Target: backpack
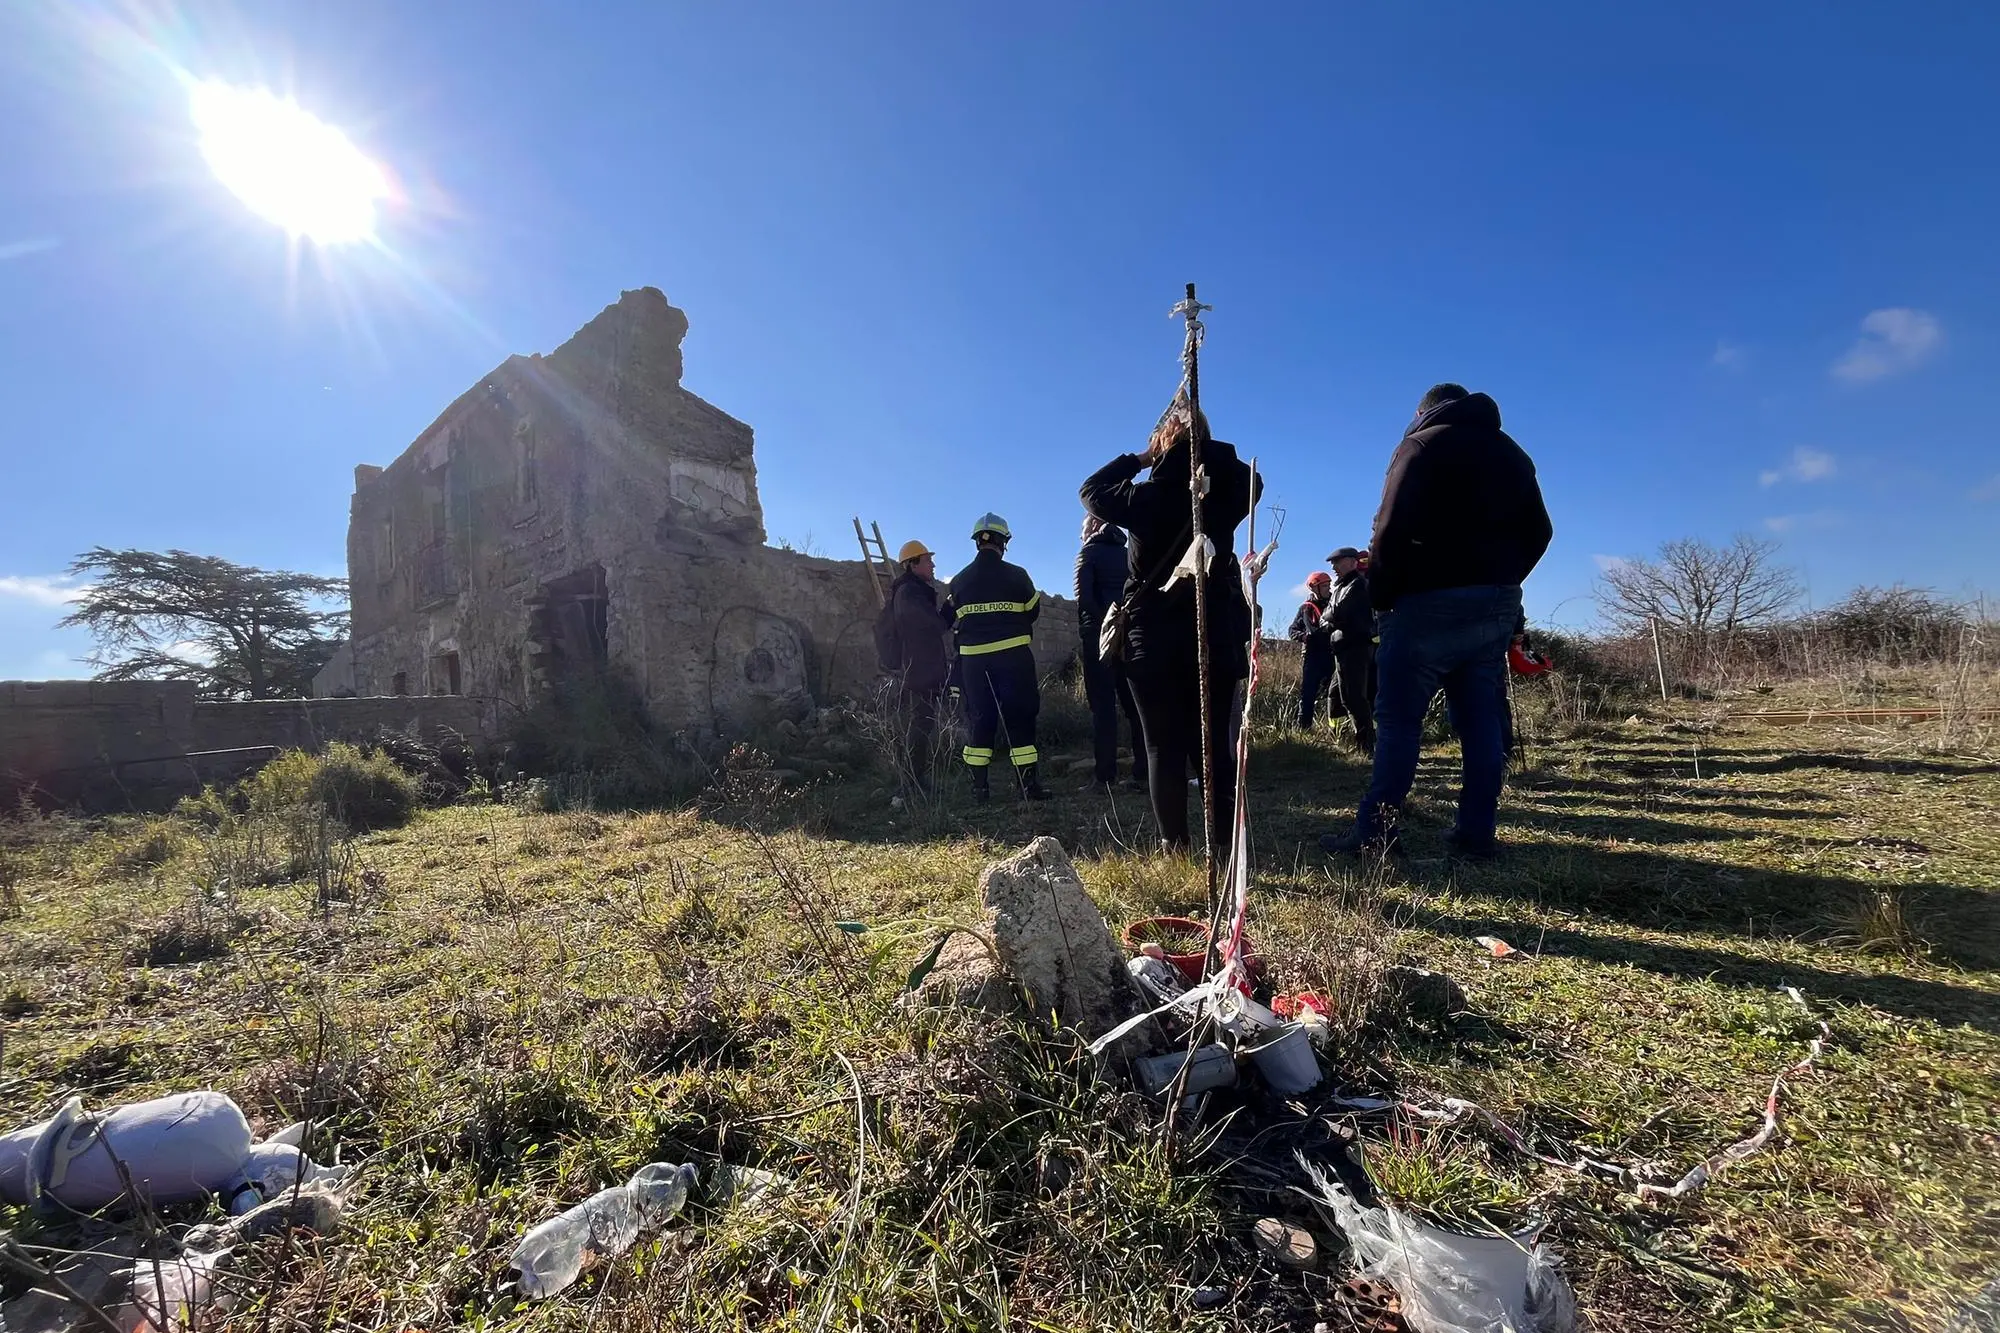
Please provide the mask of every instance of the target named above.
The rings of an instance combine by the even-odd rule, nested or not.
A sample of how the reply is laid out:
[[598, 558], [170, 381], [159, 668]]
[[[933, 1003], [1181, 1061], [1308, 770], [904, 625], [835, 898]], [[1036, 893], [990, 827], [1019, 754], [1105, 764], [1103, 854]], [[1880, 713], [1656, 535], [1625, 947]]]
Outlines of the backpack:
[[879, 610], [873, 626], [874, 641], [881, 669], [886, 673], [894, 675], [905, 667], [905, 655], [897, 621], [895, 600], [892, 594]]

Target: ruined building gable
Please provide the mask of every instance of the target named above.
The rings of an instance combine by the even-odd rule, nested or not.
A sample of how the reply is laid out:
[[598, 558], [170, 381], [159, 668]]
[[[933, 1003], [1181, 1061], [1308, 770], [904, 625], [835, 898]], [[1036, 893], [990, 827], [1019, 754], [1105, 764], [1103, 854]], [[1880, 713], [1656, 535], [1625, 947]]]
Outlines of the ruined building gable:
[[441, 692], [493, 695], [523, 704], [568, 674], [614, 666], [637, 681], [654, 710], [670, 720], [715, 727], [865, 688], [875, 674], [869, 629], [875, 607], [874, 586], [861, 562], [812, 561], [766, 547], [750, 427], [686, 390], [680, 383], [687, 318], [653, 287], [629, 291], [550, 354], [511, 357], [455, 401], [389, 465], [357, 467], [348, 538], [354, 688], [359, 695]]

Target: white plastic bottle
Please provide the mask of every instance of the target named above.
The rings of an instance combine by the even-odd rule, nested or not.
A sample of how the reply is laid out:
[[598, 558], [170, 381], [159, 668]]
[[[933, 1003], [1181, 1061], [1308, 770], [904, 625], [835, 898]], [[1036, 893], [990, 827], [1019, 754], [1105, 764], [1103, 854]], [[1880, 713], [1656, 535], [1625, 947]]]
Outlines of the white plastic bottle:
[[631, 1248], [642, 1232], [661, 1226], [682, 1210], [696, 1175], [694, 1166], [653, 1163], [642, 1168], [625, 1184], [603, 1190], [527, 1232], [510, 1259], [521, 1293], [531, 1299], [543, 1299], [562, 1291], [574, 1282], [589, 1259], [611, 1259]]

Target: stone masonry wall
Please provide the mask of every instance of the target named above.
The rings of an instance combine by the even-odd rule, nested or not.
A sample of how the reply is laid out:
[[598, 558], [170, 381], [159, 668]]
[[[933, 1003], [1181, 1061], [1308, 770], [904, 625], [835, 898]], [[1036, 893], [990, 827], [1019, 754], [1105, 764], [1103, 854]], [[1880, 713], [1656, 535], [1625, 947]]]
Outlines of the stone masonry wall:
[[[389, 466], [357, 468], [348, 543], [353, 622], [353, 687], [360, 695], [441, 692], [453, 662], [459, 691], [526, 705], [550, 679], [553, 646], [538, 638], [536, 606], [552, 587], [601, 574], [606, 603], [603, 651], [608, 664], [634, 678], [655, 714], [671, 725], [726, 733], [870, 687], [876, 675], [872, 635], [876, 596], [863, 563], [822, 559], [765, 547], [751, 429], [680, 385], [687, 319], [654, 288], [629, 291], [548, 356], [512, 357], [454, 403]], [[1043, 613], [1036, 646], [1045, 670], [1055, 668], [1075, 647], [1074, 605], [1052, 598]]]
[[317, 749], [332, 741], [367, 742], [385, 731], [412, 732], [433, 740], [449, 727], [480, 749], [495, 743], [502, 731], [501, 707], [495, 700], [461, 697], [358, 698], [232, 702], [200, 702], [188, 682], [0, 681], [0, 800], [11, 804], [30, 787], [45, 802], [102, 811], [163, 808], [207, 782], [229, 780], [256, 766], [278, 748]]

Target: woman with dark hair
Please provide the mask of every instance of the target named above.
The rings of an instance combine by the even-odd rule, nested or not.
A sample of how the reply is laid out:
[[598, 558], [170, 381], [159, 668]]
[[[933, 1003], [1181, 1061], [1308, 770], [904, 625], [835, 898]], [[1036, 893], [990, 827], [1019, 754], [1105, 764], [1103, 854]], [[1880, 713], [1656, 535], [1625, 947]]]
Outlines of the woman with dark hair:
[[[1248, 676], [1251, 612], [1243, 591], [1234, 535], [1255, 502], [1251, 472], [1231, 444], [1211, 438], [1205, 416], [1191, 418], [1185, 399], [1177, 397], [1142, 453], [1119, 456], [1090, 477], [1079, 492], [1086, 511], [1105, 522], [1123, 527], [1129, 536], [1128, 578], [1124, 592], [1130, 615], [1123, 660], [1138, 705], [1148, 757], [1151, 803], [1162, 841], [1170, 850], [1185, 851], [1190, 845], [1188, 808], [1190, 768], [1199, 768], [1203, 706], [1211, 727], [1215, 771], [1204, 776], [1214, 791], [1215, 824], [1207, 832], [1211, 849], [1227, 849], [1234, 805], [1234, 765], [1229, 746], [1231, 703], [1237, 684]], [[1192, 578], [1172, 574], [1191, 541], [1190, 444], [1194, 430], [1200, 430], [1202, 464], [1211, 484], [1202, 505], [1202, 531], [1214, 550], [1207, 575], [1209, 687], [1205, 703], [1199, 684], [1195, 588]]]

